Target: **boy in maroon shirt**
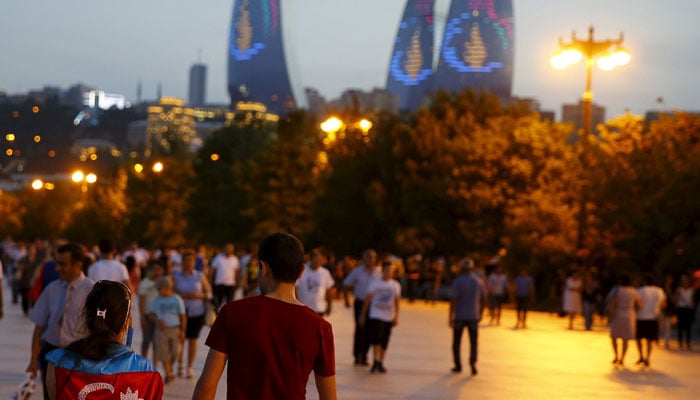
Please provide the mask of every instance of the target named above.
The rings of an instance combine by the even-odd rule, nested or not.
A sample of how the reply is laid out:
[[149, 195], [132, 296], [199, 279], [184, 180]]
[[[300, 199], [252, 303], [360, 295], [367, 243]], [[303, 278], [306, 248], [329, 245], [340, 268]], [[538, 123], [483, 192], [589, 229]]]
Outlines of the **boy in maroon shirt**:
[[262, 295], [227, 303], [220, 311], [206, 342], [210, 349], [201, 375], [196, 385], [192, 398], [198, 400], [214, 399], [219, 379], [227, 362], [227, 399], [305, 399], [308, 377], [313, 370], [320, 400], [337, 400], [335, 377], [334, 341], [331, 325], [312, 310], [299, 302], [295, 295], [295, 282], [300, 277], [304, 267], [304, 253], [303, 246], [296, 237], [285, 233], [276, 233], [264, 239], [259, 248], [259, 260], [260, 268], [259, 283]]

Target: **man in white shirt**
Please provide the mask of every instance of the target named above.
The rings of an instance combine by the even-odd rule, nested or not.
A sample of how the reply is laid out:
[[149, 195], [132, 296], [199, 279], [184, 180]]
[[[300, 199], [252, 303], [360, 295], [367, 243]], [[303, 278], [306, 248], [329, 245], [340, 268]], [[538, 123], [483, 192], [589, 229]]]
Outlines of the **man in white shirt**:
[[214, 301], [217, 309], [224, 305], [227, 302], [233, 300], [237, 282], [240, 282], [241, 276], [241, 272], [239, 259], [234, 254], [235, 248], [233, 244], [229, 243], [224, 246], [224, 251], [215, 257], [211, 264], [210, 277], [210, 281], [213, 282]]
[[363, 252], [363, 263], [352, 270], [346, 277], [343, 282], [344, 287], [351, 290], [355, 298], [354, 305], [355, 330], [353, 343], [354, 365], [368, 366], [367, 355], [370, 345], [365, 328], [359, 323], [365, 300], [367, 296], [370, 283], [375, 279], [381, 279], [382, 273], [381, 269], [377, 264], [377, 253], [372, 249], [368, 249]]
[[[659, 316], [666, 303], [666, 296], [663, 289], [653, 284], [653, 278], [648, 274], [644, 279], [644, 286], [637, 288], [642, 301], [642, 306], [637, 312], [637, 325], [636, 329], [637, 335], [637, 345], [640, 357], [636, 364], [643, 364], [649, 367], [649, 359], [653, 341], [658, 341], [659, 327]], [[646, 339], [646, 357], [644, 354], [642, 343], [642, 339]]]
[[330, 273], [327, 269], [322, 267], [323, 263], [323, 257], [319, 250], [315, 249], [310, 252], [310, 263], [309, 268], [305, 268], [300, 279], [296, 283], [296, 296], [299, 301], [313, 310], [320, 315], [330, 315], [332, 302], [333, 290], [335, 283]]
[[130, 290], [133, 294], [134, 290], [131, 284], [126, 266], [115, 259], [115, 254], [116, 250], [112, 241], [104, 239], [99, 242], [98, 246], [100, 251], [100, 260], [91, 265], [88, 269], [88, 275], [93, 281], [108, 280], [124, 283]]

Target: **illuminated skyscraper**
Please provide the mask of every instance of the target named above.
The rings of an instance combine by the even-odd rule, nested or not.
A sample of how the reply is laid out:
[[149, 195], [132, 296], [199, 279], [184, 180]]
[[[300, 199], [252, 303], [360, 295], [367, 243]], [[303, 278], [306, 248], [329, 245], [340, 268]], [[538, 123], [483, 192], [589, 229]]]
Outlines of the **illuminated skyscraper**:
[[280, 0], [235, 0], [233, 9], [230, 36], [228, 47], [228, 86], [232, 105], [241, 102], [256, 102], [264, 104], [271, 113], [283, 113], [296, 107], [287, 69], [282, 39]]
[[434, 89], [444, 89], [450, 91], [457, 91], [468, 86], [476, 90], [485, 90], [504, 98], [510, 97], [512, 82], [514, 53], [513, 49], [514, 41], [513, 14], [512, 0], [452, 0], [440, 51], [439, 63], [434, 81]]
[[434, 20], [433, 16], [434, 0], [409, 0], [406, 5], [396, 38], [394, 49], [391, 57], [386, 87], [388, 91], [399, 97], [399, 109], [405, 109], [416, 110], [420, 105], [424, 97], [432, 88], [434, 36]]

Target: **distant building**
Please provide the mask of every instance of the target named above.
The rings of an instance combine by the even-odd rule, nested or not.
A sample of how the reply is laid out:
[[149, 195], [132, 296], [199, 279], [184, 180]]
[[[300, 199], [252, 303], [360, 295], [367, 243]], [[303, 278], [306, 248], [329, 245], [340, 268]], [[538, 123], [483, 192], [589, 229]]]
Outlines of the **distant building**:
[[386, 87], [388, 91], [398, 96], [398, 108], [402, 110], [417, 110], [429, 92], [433, 90], [434, 14], [435, 0], [408, 0], [397, 34], [392, 55], [391, 55]]
[[243, 0], [235, 0], [233, 9], [228, 47], [228, 88], [232, 105], [242, 102], [252, 102], [264, 104], [270, 113], [281, 114], [297, 108], [290, 82], [283, 44], [281, 20], [280, 0], [259, 1]]
[[195, 127], [194, 109], [186, 108], [184, 100], [174, 97], [161, 97], [159, 103], [148, 107], [147, 112], [147, 128], [145, 142], [145, 150], [147, 157], [157, 148], [167, 151], [172, 139], [179, 139], [189, 144], [195, 137], [196, 132]]
[[206, 104], [206, 84], [207, 66], [203, 64], [195, 64], [190, 68], [189, 79], [188, 105], [192, 107], [198, 107]]
[[[577, 132], [583, 128], [583, 103], [581, 99], [577, 104], [562, 104], [562, 122], [573, 122], [575, 132]], [[605, 115], [606, 111], [605, 107], [594, 104], [592, 106], [591, 122], [592, 120], [591, 133], [595, 133], [595, 128], [597, 124], [605, 123]]]
[[[467, 88], [477, 91], [487, 91], [506, 101], [511, 97], [514, 56], [514, 29], [512, 0], [496, 0], [452, 1], [446, 20], [436, 21], [435, 6], [438, 0], [408, 0], [397, 34], [387, 76], [387, 90], [399, 96], [399, 109], [416, 111], [426, 100], [426, 95], [439, 90], [444, 90], [455, 93]], [[441, 37], [436, 68], [434, 64], [434, 37]], [[440, 25], [445, 27], [441, 35], [437, 35], [434, 29]]]
[[468, 87], [478, 91], [488, 91], [503, 99], [510, 97], [513, 73], [514, 47], [514, 29], [512, 0], [492, 0], [488, 1], [452, 1], [445, 28], [441, 45], [439, 62], [435, 76], [434, 90], [442, 89], [454, 92]]

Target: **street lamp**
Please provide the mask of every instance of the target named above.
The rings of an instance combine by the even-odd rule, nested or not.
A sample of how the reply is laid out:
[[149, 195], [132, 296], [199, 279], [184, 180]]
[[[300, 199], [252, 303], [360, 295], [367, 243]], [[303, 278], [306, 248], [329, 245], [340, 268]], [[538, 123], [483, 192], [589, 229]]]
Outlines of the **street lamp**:
[[[594, 28], [590, 26], [588, 39], [579, 39], [573, 31], [571, 43], [565, 43], [560, 37], [559, 42], [559, 50], [551, 57], [551, 65], [557, 69], [562, 69], [583, 59], [586, 64], [586, 84], [582, 99], [583, 107], [583, 120], [582, 155], [581, 160], [584, 171], [587, 167], [587, 161], [586, 157], [588, 146], [588, 140], [591, 132], [592, 118], [592, 108], [593, 94], [591, 88], [592, 67], [596, 63], [601, 70], [608, 71], [618, 66], [623, 66], [630, 61], [632, 55], [622, 46], [623, 36], [621, 32], [618, 40], [594, 41]], [[582, 188], [577, 237], [577, 251], [585, 253], [584, 241], [587, 228], [587, 191], [584, 184]]]
[[586, 84], [583, 96], [583, 130], [586, 140], [591, 131], [592, 115], [592, 106], [593, 94], [591, 88], [591, 81], [593, 65], [597, 64], [600, 69], [604, 71], [608, 71], [618, 66], [622, 66], [628, 63], [631, 59], [630, 53], [622, 46], [623, 38], [622, 32], [618, 40], [594, 41], [594, 29], [591, 25], [589, 28], [589, 35], [588, 39], [581, 39], [577, 38], [575, 32], [572, 33], [572, 38], [570, 43], [565, 43], [560, 37], [559, 42], [560, 49], [551, 57], [551, 65], [557, 69], [562, 69], [583, 59], [586, 64]]
[[71, 180], [75, 183], [81, 184], [81, 192], [87, 193], [88, 189], [88, 184], [94, 184], [97, 180], [97, 175], [93, 173], [89, 173], [85, 174], [82, 170], [75, 170], [71, 175]]

